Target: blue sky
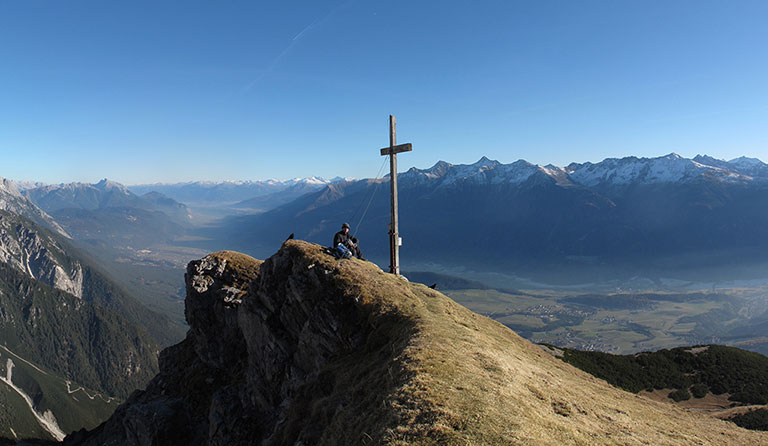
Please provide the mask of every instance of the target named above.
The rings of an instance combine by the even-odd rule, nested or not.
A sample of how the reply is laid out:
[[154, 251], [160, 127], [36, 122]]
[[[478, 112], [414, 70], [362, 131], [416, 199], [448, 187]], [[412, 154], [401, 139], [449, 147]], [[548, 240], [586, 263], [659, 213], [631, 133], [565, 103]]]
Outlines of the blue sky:
[[383, 161], [377, 150], [388, 144], [387, 115], [397, 114], [399, 142], [413, 142], [415, 151], [400, 156], [400, 168], [428, 167], [441, 159], [454, 163], [472, 163], [484, 155], [507, 163], [521, 158], [535, 163], [563, 165], [573, 161], [598, 161], [607, 157], [709, 154], [724, 159], [745, 155], [768, 160], [768, 2], [760, 1], [417, 1], [288, 1], [208, 2], [0, 1], [0, 176], [49, 182], [96, 181], [104, 176], [127, 184], [203, 180], [285, 178], [312, 175], [374, 177]]

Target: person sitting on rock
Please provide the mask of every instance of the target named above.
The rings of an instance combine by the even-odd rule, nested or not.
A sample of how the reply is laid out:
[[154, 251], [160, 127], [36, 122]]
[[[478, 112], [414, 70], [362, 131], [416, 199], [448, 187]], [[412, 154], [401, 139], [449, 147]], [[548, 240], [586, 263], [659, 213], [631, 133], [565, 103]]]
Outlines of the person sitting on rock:
[[333, 247], [335, 248], [341, 245], [349, 250], [355, 256], [359, 259], [365, 260], [361, 253], [358, 243], [357, 239], [349, 234], [350, 229], [350, 225], [347, 223], [343, 223], [341, 230], [335, 234], [333, 241]]

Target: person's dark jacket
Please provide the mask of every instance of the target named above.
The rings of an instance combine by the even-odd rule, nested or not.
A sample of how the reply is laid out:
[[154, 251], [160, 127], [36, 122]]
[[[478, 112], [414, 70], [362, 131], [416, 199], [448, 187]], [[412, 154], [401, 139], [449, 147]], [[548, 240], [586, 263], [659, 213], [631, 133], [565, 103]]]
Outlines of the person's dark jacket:
[[348, 233], [346, 234], [342, 231], [340, 231], [335, 234], [333, 241], [333, 245], [334, 247], [341, 243], [343, 245], [347, 247], [352, 247], [357, 240]]

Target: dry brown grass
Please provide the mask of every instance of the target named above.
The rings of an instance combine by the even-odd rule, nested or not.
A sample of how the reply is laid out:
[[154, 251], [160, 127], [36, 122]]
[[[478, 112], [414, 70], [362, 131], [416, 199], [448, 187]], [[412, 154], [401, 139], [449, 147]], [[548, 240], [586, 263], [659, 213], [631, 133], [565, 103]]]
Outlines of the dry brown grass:
[[219, 251], [208, 255], [220, 261], [226, 261], [227, 269], [230, 273], [232, 282], [230, 285], [238, 287], [243, 287], [246, 285], [258, 275], [260, 266], [263, 262], [245, 254], [233, 251]]
[[[345, 293], [364, 305], [375, 309], [370, 316], [395, 313], [411, 322], [404, 344], [393, 350], [392, 364], [387, 368], [392, 377], [387, 395], [379, 395], [386, 413], [362, 428], [365, 433], [359, 444], [420, 445], [696, 445], [768, 445], [768, 433], [748, 431], [713, 417], [622, 391], [551, 356], [499, 323], [470, 311], [438, 292], [419, 284], [412, 284], [383, 272], [373, 264], [355, 259], [338, 261], [322, 253], [320, 246], [292, 240], [287, 246], [304, 251], [308, 262], [333, 270]], [[372, 358], [356, 358], [366, 362]]]

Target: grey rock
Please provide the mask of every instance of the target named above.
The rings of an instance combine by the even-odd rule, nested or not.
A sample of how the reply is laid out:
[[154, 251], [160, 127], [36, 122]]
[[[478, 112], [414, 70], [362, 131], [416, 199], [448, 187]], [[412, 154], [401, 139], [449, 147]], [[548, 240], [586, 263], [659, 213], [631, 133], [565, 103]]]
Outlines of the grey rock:
[[0, 210], [0, 261], [8, 264], [19, 271], [30, 277], [80, 298], [83, 298], [83, 283], [84, 277], [82, 265], [78, 262], [69, 260], [68, 255], [55, 239], [42, 231], [31, 229], [19, 216]]

